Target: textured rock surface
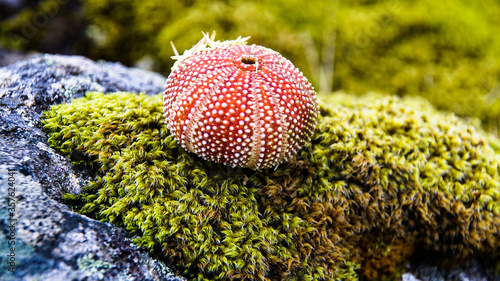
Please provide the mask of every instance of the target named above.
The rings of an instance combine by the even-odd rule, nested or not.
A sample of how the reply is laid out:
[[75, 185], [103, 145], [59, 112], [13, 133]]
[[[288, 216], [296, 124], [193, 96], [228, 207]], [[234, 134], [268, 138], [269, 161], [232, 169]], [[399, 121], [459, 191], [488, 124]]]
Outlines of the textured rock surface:
[[[98, 222], [73, 212], [60, 202], [61, 195], [67, 192], [78, 193], [89, 178], [88, 171], [72, 167], [66, 159], [47, 146], [47, 137], [39, 128], [40, 113], [54, 104], [71, 101], [89, 91], [113, 92], [118, 91], [157, 93], [163, 91], [164, 77], [150, 72], [126, 68], [119, 64], [100, 62], [96, 63], [86, 58], [44, 55], [0, 69], [0, 280], [183, 280], [173, 274], [165, 265], [131, 243], [126, 232], [109, 224]], [[412, 263], [402, 280], [495, 280], [494, 270], [474, 261], [455, 270], [439, 269], [433, 265], [423, 265], [421, 261]], [[10, 215], [7, 210], [9, 181], [8, 168], [15, 169], [16, 205], [16, 256], [17, 266], [15, 275], [7, 271], [6, 256], [8, 250], [9, 220]]]
[[[162, 76], [124, 67], [120, 64], [96, 63], [85, 58], [45, 55], [11, 65], [0, 69], [0, 195], [0, 280], [183, 280], [172, 273], [163, 262], [157, 260], [131, 242], [124, 231], [109, 224], [101, 223], [70, 211], [67, 207], [58, 201], [62, 193], [79, 191], [88, 175], [83, 171], [75, 171], [67, 160], [46, 146], [46, 136], [37, 126], [40, 113], [52, 104], [66, 102], [76, 97], [80, 97], [87, 91], [126, 91], [156, 93], [162, 91], [164, 80]], [[14, 275], [7, 270], [6, 257], [9, 248], [10, 216], [7, 209], [9, 185], [7, 167], [15, 170], [16, 225], [15, 232], [17, 266]]]
[[109, 224], [98, 222], [72, 212], [63, 205], [52, 199], [43, 191], [41, 185], [28, 175], [26, 170], [16, 170], [20, 167], [1, 165], [0, 170], [0, 195], [8, 194], [9, 182], [8, 168], [14, 168], [16, 207], [15, 218], [15, 243], [16, 267], [14, 275], [7, 270], [5, 258], [9, 248], [14, 245], [8, 245], [12, 220], [7, 220], [7, 200], [0, 200], [0, 212], [1, 216], [0, 225], [0, 246], [2, 253], [0, 260], [0, 280], [138, 280], [184, 280], [176, 277], [163, 263], [152, 258], [144, 251], [140, 249], [129, 240], [123, 230], [116, 228]]
[[410, 272], [403, 275], [402, 278], [403, 281], [490, 281], [500, 281], [500, 276], [495, 271], [495, 266], [491, 264], [481, 263], [476, 260], [472, 260], [462, 265], [452, 268], [440, 268], [434, 265], [427, 263], [423, 264], [419, 261], [412, 262]]
[[[96, 63], [83, 57], [76, 57], [45, 55], [25, 61], [15, 63], [0, 70], [0, 159], [4, 158], [8, 162], [17, 163], [34, 176], [35, 180], [39, 181], [48, 193], [56, 198], [68, 191], [75, 192], [79, 190], [82, 180], [70, 173], [72, 169], [66, 160], [47, 147], [45, 136], [37, 126], [41, 112], [48, 109], [51, 105], [70, 101], [71, 99], [81, 97], [88, 91], [114, 92], [118, 91], [143, 92], [154, 94], [162, 91], [165, 78], [160, 75], [136, 69], [129, 69], [119, 64], [100, 62]], [[64, 186], [58, 186], [60, 182], [65, 182]]]

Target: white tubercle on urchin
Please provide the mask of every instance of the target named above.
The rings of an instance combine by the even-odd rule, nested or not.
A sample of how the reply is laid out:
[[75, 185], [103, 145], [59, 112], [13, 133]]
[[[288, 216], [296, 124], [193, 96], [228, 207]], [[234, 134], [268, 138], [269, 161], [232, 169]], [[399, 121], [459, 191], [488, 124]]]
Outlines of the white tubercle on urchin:
[[181, 55], [174, 56], [177, 60], [167, 80], [164, 98], [164, 112], [168, 128], [184, 148], [199, 155], [205, 159], [223, 163], [235, 167], [248, 167], [254, 169], [260, 169], [274, 166], [292, 157], [311, 138], [318, 115], [318, 106], [314, 90], [302, 73], [278, 53], [262, 46], [252, 45], [245, 45], [248, 37], [224, 42], [216, 42], [205, 33], [203, 39], [192, 48]]

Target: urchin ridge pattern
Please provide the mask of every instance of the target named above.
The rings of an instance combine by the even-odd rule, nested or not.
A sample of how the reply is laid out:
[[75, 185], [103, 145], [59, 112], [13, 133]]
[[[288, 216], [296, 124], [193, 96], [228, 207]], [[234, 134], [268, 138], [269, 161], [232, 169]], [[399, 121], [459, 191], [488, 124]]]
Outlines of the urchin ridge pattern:
[[204, 48], [187, 56], [183, 56], [181, 62], [175, 66], [167, 80], [164, 98], [164, 114], [168, 128], [184, 148], [206, 159], [236, 167], [245, 167], [256, 169], [271, 167], [289, 159], [309, 140], [313, 132], [318, 114], [318, 106], [314, 90], [302, 73], [278, 53], [262, 46], [238, 44], [224, 44], [220, 43], [213, 48]]

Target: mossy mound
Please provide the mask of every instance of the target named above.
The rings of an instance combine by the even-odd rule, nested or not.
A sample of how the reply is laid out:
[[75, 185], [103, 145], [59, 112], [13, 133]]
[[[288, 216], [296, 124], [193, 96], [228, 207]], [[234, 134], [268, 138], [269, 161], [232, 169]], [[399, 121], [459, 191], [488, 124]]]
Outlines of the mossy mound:
[[120, 93], [109, 94], [91, 93], [84, 98], [53, 107], [43, 115], [43, 124], [52, 146], [71, 158], [75, 165], [87, 165], [95, 171], [95, 178], [81, 195], [68, 195], [65, 199], [82, 213], [125, 228], [136, 235], [135, 242], [157, 254], [165, 256], [192, 278], [199, 280], [229, 279], [244, 280], [353, 280], [364, 277], [376, 279], [396, 276], [417, 246], [453, 257], [466, 258], [478, 253], [494, 254], [500, 246], [500, 159], [480, 133], [454, 116], [438, 113], [423, 101], [411, 106], [415, 101], [374, 95], [359, 99], [341, 95], [328, 96], [322, 103], [318, 126], [310, 144], [300, 151], [295, 159], [276, 168], [260, 171], [236, 169], [205, 161], [181, 148], [166, 129], [162, 115], [161, 97]]

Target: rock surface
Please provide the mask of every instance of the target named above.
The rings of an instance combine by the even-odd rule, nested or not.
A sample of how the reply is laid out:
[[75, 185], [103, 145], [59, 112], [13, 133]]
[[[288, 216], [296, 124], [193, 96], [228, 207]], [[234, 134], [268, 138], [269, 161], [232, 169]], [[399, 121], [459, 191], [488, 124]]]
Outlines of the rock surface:
[[[119, 64], [101, 62], [97, 63], [82, 57], [72, 57], [44, 55], [0, 69], [0, 193], [2, 197], [0, 201], [0, 280], [185, 280], [177, 276], [162, 262], [154, 258], [131, 242], [126, 232], [109, 224], [98, 222], [73, 212], [60, 202], [61, 195], [67, 192], [78, 192], [89, 176], [83, 171], [75, 171], [67, 160], [48, 147], [46, 137], [37, 124], [41, 113], [55, 103], [67, 102], [74, 98], [81, 97], [88, 91], [102, 91], [106, 92], [123, 91], [154, 93], [162, 91], [165, 77], [135, 69], [128, 69]], [[8, 262], [12, 241], [15, 241], [15, 273], [10, 272]], [[16, 210], [7, 210], [12, 202]], [[16, 198], [9, 202], [8, 197]], [[9, 174], [9, 168], [15, 172]]]
[[[39, 119], [42, 112], [54, 104], [66, 102], [81, 97], [88, 91], [112, 92], [121, 91], [154, 94], [163, 91], [165, 78], [161, 75], [108, 62], [94, 62], [86, 58], [73, 56], [43, 55], [0, 68], [0, 197], [0, 280], [186, 280], [171, 271], [164, 263], [133, 244], [125, 231], [106, 223], [99, 222], [73, 212], [61, 202], [62, 193], [78, 193], [90, 177], [88, 171], [71, 166], [68, 160], [47, 146], [47, 138], [40, 128]], [[403, 275], [403, 280], [491, 280], [496, 277], [493, 268], [485, 268], [481, 263], [473, 262], [451, 271], [413, 261], [408, 268], [408, 273]], [[13, 239], [15, 243], [16, 273], [9, 272], [8, 256]], [[12, 202], [16, 205], [13, 213], [8, 206]], [[9, 190], [14, 184], [15, 192]], [[9, 201], [10, 196], [16, 200]]]
[[[2, 252], [0, 259], [0, 279], [5, 281], [12, 280], [173, 280], [185, 280], [177, 277], [161, 262], [152, 258], [144, 251], [140, 249], [129, 240], [123, 230], [116, 228], [109, 224], [99, 222], [72, 212], [65, 206], [52, 199], [42, 190], [42, 186], [29, 175], [28, 171], [18, 166], [0, 165], [0, 194], [5, 195], [15, 190], [15, 201], [0, 200], [1, 219], [0, 224], [0, 248]], [[10, 272], [6, 255], [10, 255], [15, 254], [15, 267]], [[13, 217], [8, 211], [7, 203], [15, 202]], [[8, 169], [12, 169], [14, 173], [10, 174]], [[10, 247], [16, 247], [11, 252]]]
[[153, 94], [161, 92], [165, 81], [163, 76], [137, 69], [130, 69], [116, 63], [100, 62], [96, 63], [83, 57], [71, 56], [44, 55], [25, 61], [15, 63], [0, 70], [0, 159], [4, 159], [8, 163], [15, 163], [24, 168], [32, 175], [53, 198], [59, 199], [62, 193], [71, 192], [78, 192], [82, 183], [82, 178], [74, 175], [68, 161], [56, 153], [46, 145], [46, 136], [40, 129], [38, 125], [40, 114], [54, 104], [68, 102], [72, 99], [81, 97], [88, 91], [111, 92], [122, 91]]
[[500, 281], [500, 275], [495, 273], [495, 265], [492, 264], [482, 263], [477, 260], [472, 260], [456, 267], [450, 268], [441, 268], [426, 262], [422, 263], [422, 260], [413, 261], [409, 266], [409, 272], [402, 275], [402, 281]]

